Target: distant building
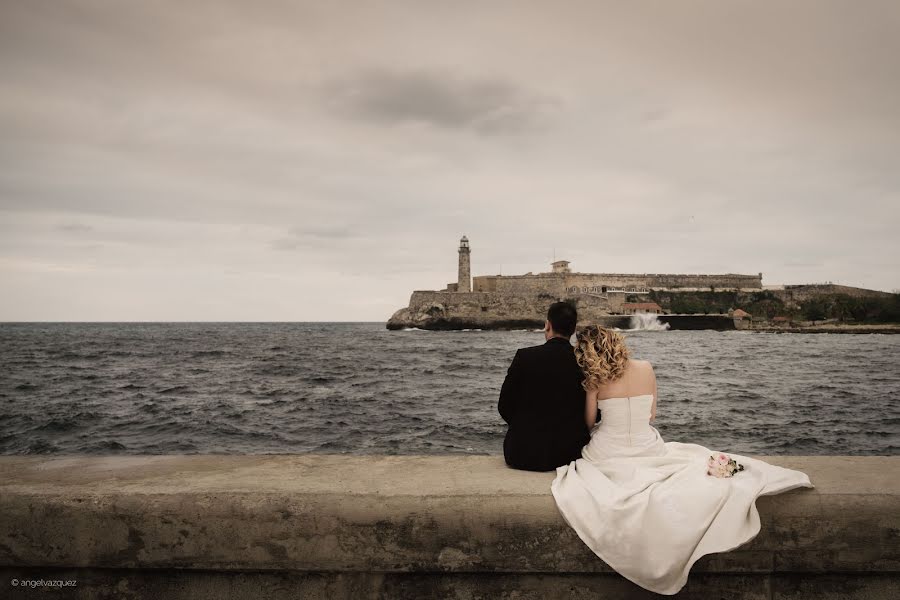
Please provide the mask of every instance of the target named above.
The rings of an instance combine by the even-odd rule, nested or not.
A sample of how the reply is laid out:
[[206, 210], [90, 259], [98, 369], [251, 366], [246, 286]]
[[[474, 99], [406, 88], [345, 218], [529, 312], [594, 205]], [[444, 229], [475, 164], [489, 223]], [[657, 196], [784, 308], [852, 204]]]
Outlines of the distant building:
[[752, 320], [752, 315], [749, 313], [741, 309], [729, 310], [729, 314], [732, 318], [736, 329], [746, 329], [750, 328]]
[[622, 308], [623, 314], [630, 315], [642, 313], [655, 314], [663, 314], [663, 309], [657, 303], [651, 302], [647, 302], [645, 303], [623, 303]]
[[552, 262], [552, 273], [571, 273], [571, 270], [569, 266], [571, 262], [564, 260]]

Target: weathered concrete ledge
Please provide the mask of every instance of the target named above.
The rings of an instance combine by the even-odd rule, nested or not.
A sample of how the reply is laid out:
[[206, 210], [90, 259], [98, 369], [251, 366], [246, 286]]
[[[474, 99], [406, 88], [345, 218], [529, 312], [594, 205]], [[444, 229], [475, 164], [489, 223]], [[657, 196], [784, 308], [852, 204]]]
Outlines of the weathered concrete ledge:
[[[414, 457], [306, 455], [270, 456], [0, 457], [0, 597], [33, 597], [37, 590], [10, 586], [11, 579], [77, 579], [78, 587], [52, 591], [60, 597], [97, 598], [268, 598], [571, 597], [640, 598], [653, 596], [615, 574], [586, 548], [560, 517], [548, 489], [554, 475], [509, 470], [499, 457], [469, 456]], [[763, 530], [755, 540], [733, 552], [703, 558], [693, 569], [690, 582], [679, 598], [900, 598], [900, 457], [769, 457], [769, 462], [806, 471], [817, 488], [759, 499]]]

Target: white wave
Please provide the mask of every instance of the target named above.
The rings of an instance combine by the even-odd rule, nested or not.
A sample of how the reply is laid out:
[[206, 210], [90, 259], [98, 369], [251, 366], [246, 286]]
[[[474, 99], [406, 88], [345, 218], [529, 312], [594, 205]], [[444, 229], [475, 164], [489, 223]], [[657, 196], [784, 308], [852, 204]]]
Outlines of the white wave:
[[630, 323], [629, 322], [630, 328], [628, 331], [666, 331], [670, 329], [670, 324], [659, 321], [657, 315], [649, 313], [638, 313], [631, 316]]

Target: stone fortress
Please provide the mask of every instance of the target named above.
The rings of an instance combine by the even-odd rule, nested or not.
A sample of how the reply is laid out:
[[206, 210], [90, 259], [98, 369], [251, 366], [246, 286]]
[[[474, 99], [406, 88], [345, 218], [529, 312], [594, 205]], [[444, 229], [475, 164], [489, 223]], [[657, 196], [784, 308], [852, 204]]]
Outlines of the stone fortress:
[[477, 328], [486, 329], [539, 327], [543, 325], [548, 305], [555, 301], [565, 299], [575, 302], [581, 321], [602, 321], [607, 317], [645, 311], [657, 313], [645, 299], [651, 291], [762, 291], [762, 272], [755, 275], [727, 274], [712, 275], [694, 274], [621, 274], [572, 272], [568, 260], [553, 261], [550, 272], [519, 275], [488, 275], [471, 277], [471, 250], [468, 238], [463, 235], [459, 245], [458, 279], [441, 291], [413, 291], [408, 306], [397, 311], [387, 322], [388, 329], [416, 328], [429, 329], [456, 329]]

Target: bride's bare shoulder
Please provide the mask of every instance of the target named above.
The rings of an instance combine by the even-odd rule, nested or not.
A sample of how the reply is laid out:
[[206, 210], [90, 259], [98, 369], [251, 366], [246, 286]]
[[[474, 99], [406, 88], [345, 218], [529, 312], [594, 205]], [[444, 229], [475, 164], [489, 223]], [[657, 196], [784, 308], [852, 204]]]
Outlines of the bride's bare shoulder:
[[638, 369], [652, 369], [652, 365], [650, 361], [637, 359], [628, 359], [628, 365]]

